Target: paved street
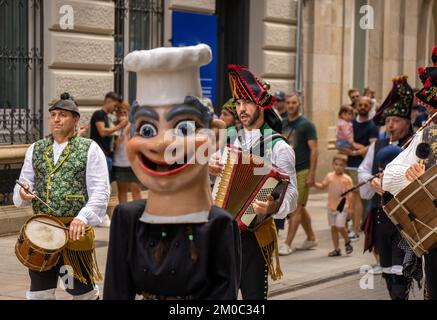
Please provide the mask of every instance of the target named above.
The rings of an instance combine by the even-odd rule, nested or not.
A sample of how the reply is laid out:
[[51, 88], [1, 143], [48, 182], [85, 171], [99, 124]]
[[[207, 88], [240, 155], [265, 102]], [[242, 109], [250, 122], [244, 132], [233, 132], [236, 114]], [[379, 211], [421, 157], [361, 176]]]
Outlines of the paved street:
[[[364, 275], [353, 275], [306, 288], [284, 293], [270, 298], [273, 300], [391, 300], [386, 289], [384, 280], [382, 279], [381, 275], [377, 275], [374, 277], [373, 286], [371, 286], [369, 281], [364, 282], [369, 286], [368, 289], [360, 289], [360, 281]], [[416, 286], [414, 292], [410, 296], [410, 300], [423, 300], [423, 290], [419, 291]], [[371, 280], [368, 278], [365, 280]]]
[[[319, 244], [317, 248], [307, 251], [297, 251], [289, 256], [280, 258], [284, 277], [280, 280], [269, 284], [271, 299], [388, 299], [379, 275], [375, 278], [375, 290], [363, 290], [359, 289], [360, 268], [374, 263], [373, 256], [367, 253], [362, 255], [363, 241], [362, 236], [359, 242], [354, 243], [354, 251], [351, 255], [334, 258], [327, 257], [328, 252], [332, 249], [328, 224], [325, 210], [326, 194], [312, 194], [310, 198], [310, 202], [308, 207]], [[19, 263], [14, 253], [14, 247], [17, 235], [0, 237], [0, 299], [24, 299], [28, 284], [27, 269]], [[104, 273], [105, 268], [109, 229], [101, 228], [96, 228], [97, 252], [100, 269]], [[299, 230], [294, 245], [299, 246], [305, 238], [303, 231]], [[57, 299], [70, 299], [70, 296], [61, 289], [57, 289]], [[99, 288], [104, 287], [100, 281]], [[281, 234], [281, 238], [285, 235]]]

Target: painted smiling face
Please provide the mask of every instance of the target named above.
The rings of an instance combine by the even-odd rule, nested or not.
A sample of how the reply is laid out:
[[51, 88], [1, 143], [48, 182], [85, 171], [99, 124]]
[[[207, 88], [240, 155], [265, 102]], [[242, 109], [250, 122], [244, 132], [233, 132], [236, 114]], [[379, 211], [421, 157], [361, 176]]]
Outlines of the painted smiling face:
[[[193, 103], [185, 103], [180, 105], [153, 107], [142, 106], [136, 109], [133, 118], [136, 130], [134, 135], [130, 140], [127, 147], [127, 153], [132, 169], [140, 181], [152, 191], [163, 193], [171, 193], [204, 180], [208, 174], [207, 161], [200, 161], [199, 156], [208, 158], [211, 154], [210, 150], [215, 150], [213, 139], [208, 133], [208, 129], [224, 128], [224, 123], [219, 120], [212, 120], [212, 115], [208, 113], [206, 109], [200, 108]], [[199, 149], [205, 151], [199, 153]]]

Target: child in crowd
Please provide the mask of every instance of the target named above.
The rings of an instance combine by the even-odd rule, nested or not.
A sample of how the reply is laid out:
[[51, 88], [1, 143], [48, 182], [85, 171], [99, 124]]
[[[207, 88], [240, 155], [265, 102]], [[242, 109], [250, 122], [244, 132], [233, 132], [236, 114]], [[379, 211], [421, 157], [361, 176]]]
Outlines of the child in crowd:
[[336, 154], [333, 159], [333, 172], [328, 173], [322, 182], [316, 182], [315, 187], [322, 190], [328, 188], [328, 201], [327, 205], [328, 221], [331, 228], [331, 235], [334, 246], [334, 250], [327, 255], [330, 257], [341, 256], [341, 251], [339, 245], [339, 233], [344, 238], [346, 255], [352, 253], [353, 249], [346, 228], [346, 222], [348, 214], [352, 215], [353, 206], [352, 202], [353, 200], [352, 193], [348, 193], [346, 203], [342, 212], [337, 212], [337, 207], [341, 200], [341, 194], [354, 186], [352, 180], [345, 172], [347, 160], [347, 156], [342, 154]]
[[354, 142], [354, 137], [353, 126], [352, 122], [355, 114], [354, 110], [351, 106], [347, 105], [343, 105], [340, 109], [339, 114], [339, 119], [337, 123], [336, 132], [336, 148], [339, 150], [344, 149], [348, 149], [357, 150], [363, 148], [364, 146], [360, 144]]

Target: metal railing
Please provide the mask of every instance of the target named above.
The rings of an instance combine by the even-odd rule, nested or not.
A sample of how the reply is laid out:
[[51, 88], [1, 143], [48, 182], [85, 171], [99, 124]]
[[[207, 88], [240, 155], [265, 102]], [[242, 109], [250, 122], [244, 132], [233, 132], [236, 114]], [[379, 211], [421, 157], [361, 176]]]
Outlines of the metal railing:
[[129, 52], [135, 50], [142, 50], [155, 48], [163, 45], [164, 29], [164, 0], [115, 0], [115, 26], [114, 39], [115, 43], [114, 76], [114, 91], [121, 95], [128, 94], [130, 102], [134, 99], [136, 91], [136, 79], [134, 74], [129, 75], [128, 85], [129, 89], [125, 91], [125, 73], [123, 67], [123, 60], [125, 55]]
[[33, 142], [41, 137], [43, 128], [42, 122], [43, 106], [43, 96], [42, 92], [43, 86], [43, 17], [42, 0], [1, 0], [0, 5], [0, 27], [2, 31], [0, 37], [0, 145], [15, 144], [25, 144]]
[[10, 159], [8, 146], [31, 143], [41, 138], [43, 134], [43, 27], [43, 0], [0, 0], [0, 130], [0, 153], [10, 160], [0, 162], [0, 205], [12, 204], [12, 191], [15, 181], [18, 177], [22, 166], [21, 159]]

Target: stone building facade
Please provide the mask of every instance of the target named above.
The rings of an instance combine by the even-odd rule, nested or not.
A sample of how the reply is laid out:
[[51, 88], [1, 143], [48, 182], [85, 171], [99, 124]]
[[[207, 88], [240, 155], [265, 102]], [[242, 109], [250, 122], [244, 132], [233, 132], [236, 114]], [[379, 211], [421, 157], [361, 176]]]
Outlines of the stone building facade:
[[[128, 74], [120, 69], [121, 58], [133, 48], [143, 48], [161, 45], [171, 46], [172, 34], [171, 15], [174, 10], [213, 15], [222, 15], [226, 26], [228, 18], [234, 21], [230, 32], [225, 36], [236, 49], [244, 52], [238, 56], [238, 61], [232, 61], [232, 55], [222, 61], [221, 69], [227, 62], [245, 63], [258, 75], [270, 83], [273, 91], [282, 90], [288, 93], [295, 91], [296, 76], [297, 28], [297, 1], [292, 0], [74, 0], [17, 0], [23, 3], [41, 3], [43, 47], [42, 78], [40, 93], [28, 92], [40, 98], [42, 135], [48, 134], [48, 107], [64, 91], [70, 91], [79, 104], [82, 115], [82, 122], [86, 122], [94, 110], [99, 108], [106, 92], [119, 88], [123, 96], [129, 96], [133, 82]], [[399, 74], [407, 74], [412, 85], [420, 85], [416, 73], [418, 66], [428, 64], [432, 45], [437, 44], [437, 0], [303, 0], [302, 50], [303, 54], [303, 113], [316, 124], [319, 135], [319, 145], [321, 150], [319, 172], [320, 178], [330, 167], [330, 160], [334, 151], [325, 152], [332, 141], [338, 106], [347, 101], [347, 90], [352, 87], [370, 86], [376, 89], [379, 98], [384, 98], [390, 87], [390, 79]], [[0, 165], [22, 161], [27, 144], [0, 144]], [[363, 15], [360, 10], [365, 4], [373, 8], [373, 29], [363, 30], [358, 26]], [[74, 27], [66, 30], [61, 24], [65, 22], [66, 6], [74, 10]], [[237, 6], [241, 12], [236, 16], [228, 12], [225, 16], [226, 6]], [[144, 14], [143, 18], [132, 22], [128, 17], [138, 11]], [[224, 88], [228, 84], [224, 73], [218, 80]], [[239, 31], [239, 21], [244, 31], [235, 33], [236, 39], [232, 39], [233, 31]], [[38, 77], [27, 81], [39, 83]], [[34, 34], [30, 24], [28, 34]], [[139, 33], [142, 29], [146, 30], [144, 35]], [[2, 55], [2, 63], [7, 59]]]

